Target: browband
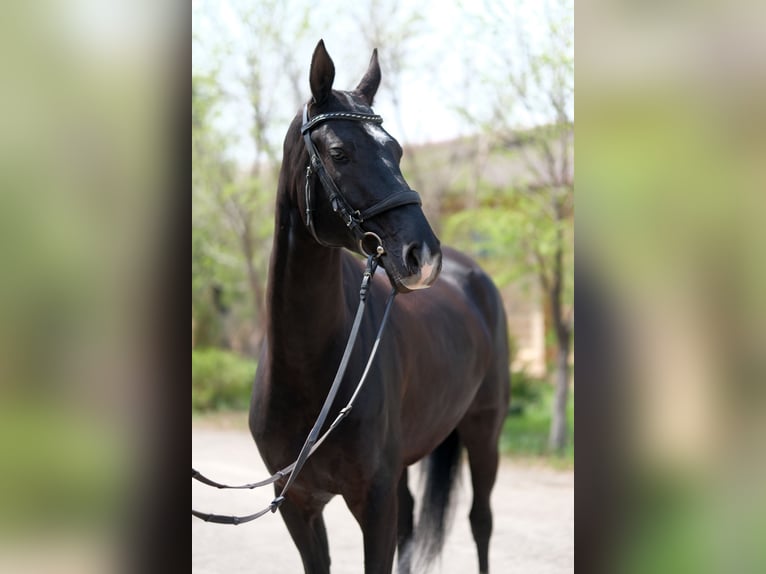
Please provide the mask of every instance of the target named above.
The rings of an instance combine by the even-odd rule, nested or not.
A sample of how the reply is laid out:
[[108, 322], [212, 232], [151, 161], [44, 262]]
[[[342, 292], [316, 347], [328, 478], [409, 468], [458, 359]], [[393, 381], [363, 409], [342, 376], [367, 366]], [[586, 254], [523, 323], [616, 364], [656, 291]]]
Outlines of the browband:
[[351, 112], [339, 112], [320, 114], [308, 121], [307, 117], [308, 113], [308, 104], [304, 105], [303, 124], [300, 131], [304, 133], [318, 124], [331, 119], [336, 119], [369, 122], [380, 124], [384, 121], [381, 116], [375, 114], [371, 114]]

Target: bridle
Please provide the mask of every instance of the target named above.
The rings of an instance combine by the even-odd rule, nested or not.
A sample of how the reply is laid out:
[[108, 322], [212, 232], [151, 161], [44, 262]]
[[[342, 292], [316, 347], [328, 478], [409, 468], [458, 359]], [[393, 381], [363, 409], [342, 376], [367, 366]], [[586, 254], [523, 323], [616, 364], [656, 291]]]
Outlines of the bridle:
[[[317, 242], [323, 245], [329, 246], [318, 238], [315, 229], [311, 193], [311, 176], [316, 173], [327, 194], [333, 210], [343, 221], [359, 242], [360, 248], [368, 257], [360, 289], [360, 301], [339, 367], [321, 410], [295, 461], [263, 481], [235, 486], [226, 485], [208, 478], [192, 467], [192, 478], [210, 486], [222, 489], [252, 489], [272, 484], [283, 478], [287, 479], [278, 496], [267, 506], [258, 512], [244, 516], [219, 515], [192, 510], [192, 515], [207, 522], [237, 525], [254, 520], [270, 512], [274, 513], [285, 500], [285, 495], [305, 463], [328, 436], [349, 413], [366, 380], [377, 351], [397, 290], [393, 288], [388, 298], [377, 335], [364, 370], [350, 399], [345, 407], [341, 409], [333, 422], [320, 438], [319, 433], [326, 420], [347, 368], [352, 350], [358, 335], [370, 285], [380, 258], [386, 252], [379, 235], [363, 229], [363, 222], [382, 213], [404, 205], [421, 204], [420, 196], [413, 190], [397, 192], [363, 210], [354, 210], [350, 205], [328, 173], [310, 137], [311, 129], [320, 123], [331, 120], [346, 120], [382, 124], [382, 118], [374, 114], [343, 112], [320, 114], [309, 120], [307, 103], [303, 108], [303, 123], [301, 130], [309, 156], [309, 164], [306, 170], [305, 198], [306, 204], [306, 225]], [[377, 242], [374, 248], [364, 243], [368, 238]]]
[[[363, 210], [353, 209], [327, 171], [311, 138], [311, 130], [319, 124], [332, 120], [354, 121], [380, 124], [384, 121], [380, 115], [357, 112], [336, 112], [320, 114], [309, 120], [309, 103], [303, 109], [301, 131], [306, 149], [309, 155], [309, 163], [306, 169], [305, 194], [305, 225], [318, 243], [329, 246], [317, 236], [314, 221], [311, 183], [313, 174], [317, 175], [328, 196], [332, 209], [341, 219], [357, 240], [363, 253], [370, 255], [375, 253], [382, 254], [379, 248], [384, 248], [379, 235], [364, 230], [362, 225], [366, 220], [398, 207], [411, 204], [422, 205], [419, 194], [411, 189], [394, 193]], [[377, 246], [370, 250], [365, 242], [368, 238], [377, 241]]]

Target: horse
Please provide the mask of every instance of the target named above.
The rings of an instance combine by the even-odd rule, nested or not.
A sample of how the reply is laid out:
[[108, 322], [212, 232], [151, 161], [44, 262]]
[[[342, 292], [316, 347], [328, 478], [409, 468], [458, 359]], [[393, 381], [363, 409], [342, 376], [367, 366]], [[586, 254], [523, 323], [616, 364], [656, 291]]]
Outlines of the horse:
[[[326, 397], [349, 332], [366, 256], [377, 249], [380, 265], [370, 280], [368, 308], [332, 409], [337, 409], [350, 398], [373, 344], [387, 294], [393, 287], [400, 296], [394, 299], [388, 324], [366, 383], [351, 412], [308, 461], [278, 508], [308, 574], [329, 573], [331, 560], [322, 512], [329, 500], [340, 494], [362, 530], [365, 574], [391, 573], [398, 548], [398, 572], [407, 574], [413, 567], [412, 553], [430, 562], [442, 549], [452, 487], [457, 477], [463, 448], [467, 452], [474, 495], [469, 517], [481, 574], [489, 571], [488, 550], [492, 527], [490, 496], [498, 472], [498, 442], [510, 397], [507, 321], [500, 294], [488, 275], [468, 256], [440, 244], [422, 210], [418, 194], [410, 189], [399, 168], [403, 150], [371, 110], [382, 77], [376, 48], [366, 72], [354, 91], [333, 90], [335, 67], [321, 39], [312, 55], [309, 77], [311, 98], [293, 120], [286, 133], [276, 199], [274, 239], [268, 274], [266, 334], [260, 354], [249, 414], [249, 429], [270, 473], [287, 465], [298, 453]], [[408, 485], [408, 467], [424, 458], [424, 499], [415, 529], [414, 499]], [[274, 484], [278, 494], [286, 483], [284, 477]]]

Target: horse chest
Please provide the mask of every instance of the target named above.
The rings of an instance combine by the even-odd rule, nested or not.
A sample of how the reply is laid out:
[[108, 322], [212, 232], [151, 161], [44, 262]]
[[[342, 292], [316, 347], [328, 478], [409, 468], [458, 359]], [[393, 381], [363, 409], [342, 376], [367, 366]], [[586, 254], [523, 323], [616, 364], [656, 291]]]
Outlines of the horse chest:
[[[269, 377], [260, 377], [256, 382], [251, 421], [251, 431], [265, 461], [272, 471], [285, 466], [294, 460], [304, 443], [321, 409], [326, 396], [327, 382], [320, 377], [268, 369]], [[369, 453], [381, 449], [379, 433], [369, 432], [377, 425], [371, 424], [379, 413], [369, 408], [370, 400], [360, 400], [350, 414], [316, 451], [309, 460], [301, 474], [305, 481], [334, 493], [342, 491], [343, 484], [349, 481], [358, 481], [373, 474], [378, 463], [378, 457]], [[323, 428], [327, 428], [347, 399], [342, 389]], [[320, 389], [317, 393], [308, 392], [307, 389]], [[299, 381], [302, 391], [294, 385]]]

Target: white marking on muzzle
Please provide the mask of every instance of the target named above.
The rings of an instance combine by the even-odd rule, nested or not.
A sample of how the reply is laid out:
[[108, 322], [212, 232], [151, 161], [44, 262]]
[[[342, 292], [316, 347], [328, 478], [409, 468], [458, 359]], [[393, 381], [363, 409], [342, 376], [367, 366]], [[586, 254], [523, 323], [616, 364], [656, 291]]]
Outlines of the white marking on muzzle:
[[415, 290], [424, 289], [430, 287], [433, 282], [433, 277], [437, 270], [438, 266], [431, 254], [427, 245], [424, 245], [422, 251], [420, 259], [421, 263], [418, 273], [402, 279], [402, 283], [410, 290]]

